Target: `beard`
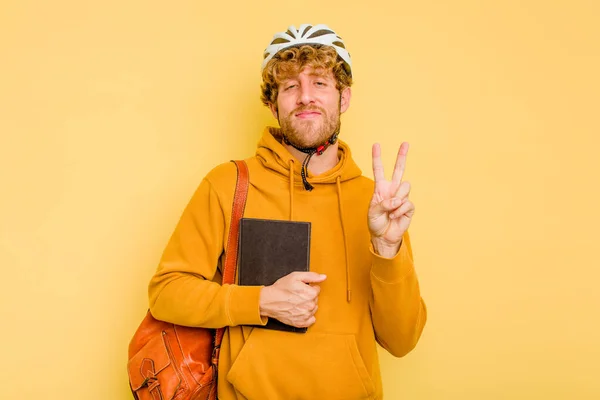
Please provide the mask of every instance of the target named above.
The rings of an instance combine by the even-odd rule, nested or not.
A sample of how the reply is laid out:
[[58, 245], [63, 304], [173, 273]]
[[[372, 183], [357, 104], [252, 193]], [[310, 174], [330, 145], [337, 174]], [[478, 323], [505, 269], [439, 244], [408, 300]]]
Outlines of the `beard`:
[[[279, 120], [280, 127], [283, 135], [294, 147], [301, 148], [314, 148], [324, 144], [335, 132], [339, 132], [340, 128], [340, 110], [335, 110], [331, 115], [327, 113], [325, 109], [318, 107], [300, 107]], [[294, 117], [298, 112], [314, 110], [321, 113], [320, 117], [315, 119], [301, 120]]]

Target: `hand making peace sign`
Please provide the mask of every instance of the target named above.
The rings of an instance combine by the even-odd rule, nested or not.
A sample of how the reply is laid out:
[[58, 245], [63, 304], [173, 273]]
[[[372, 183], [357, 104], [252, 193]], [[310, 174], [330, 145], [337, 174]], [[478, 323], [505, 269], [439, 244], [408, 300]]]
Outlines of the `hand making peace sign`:
[[410, 184], [402, 181], [409, 145], [405, 142], [400, 146], [391, 182], [385, 179], [383, 164], [381, 160], [381, 149], [378, 143], [373, 146], [372, 154], [373, 160], [373, 169], [375, 185], [374, 193], [368, 210], [368, 225], [371, 235], [371, 240], [377, 253], [385, 257], [393, 257], [399, 249], [402, 241], [402, 236], [408, 228], [415, 211], [414, 204], [409, 200]]

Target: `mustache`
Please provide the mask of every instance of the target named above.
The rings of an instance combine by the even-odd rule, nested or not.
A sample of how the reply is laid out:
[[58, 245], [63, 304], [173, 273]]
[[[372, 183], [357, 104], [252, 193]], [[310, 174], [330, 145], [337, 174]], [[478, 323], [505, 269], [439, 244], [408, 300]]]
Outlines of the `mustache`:
[[303, 112], [309, 112], [314, 111], [322, 113], [320, 114], [326, 115], [326, 113], [324, 109], [320, 107], [314, 106], [310, 107], [306, 107], [302, 106], [304, 107], [299, 107], [288, 114], [290, 116]]

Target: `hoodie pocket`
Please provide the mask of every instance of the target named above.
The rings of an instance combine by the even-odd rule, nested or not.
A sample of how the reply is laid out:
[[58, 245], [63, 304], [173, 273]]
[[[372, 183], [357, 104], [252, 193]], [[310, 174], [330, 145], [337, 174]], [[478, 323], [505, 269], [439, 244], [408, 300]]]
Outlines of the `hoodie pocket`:
[[346, 335], [315, 333], [298, 334], [255, 328], [228, 373], [227, 380], [245, 397], [250, 400], [277, 400], [281, 399], [294, 400], [338, 399], [343, 400], [366, 399], [373, 398], [374, 386], [358, 350], [354, 335]]

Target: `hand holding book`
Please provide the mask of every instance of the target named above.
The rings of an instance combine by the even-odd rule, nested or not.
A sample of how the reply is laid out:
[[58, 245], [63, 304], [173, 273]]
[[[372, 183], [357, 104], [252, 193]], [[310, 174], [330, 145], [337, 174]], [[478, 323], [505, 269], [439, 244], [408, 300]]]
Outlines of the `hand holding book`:
[[319, 285], [309, 285], [322, 282], [326, 279], [325, 275], [312, 272], [293, 272], [276, 281], [273, 285], [264, 287], [261, 291], [260, 302], [260, 308], [261, 316], [277, 319], [285, 324], [300, 328], [305, 328], [315, 323], [316, 319], [314, 315], [318, 308], [318, 297], [320, 290]]

